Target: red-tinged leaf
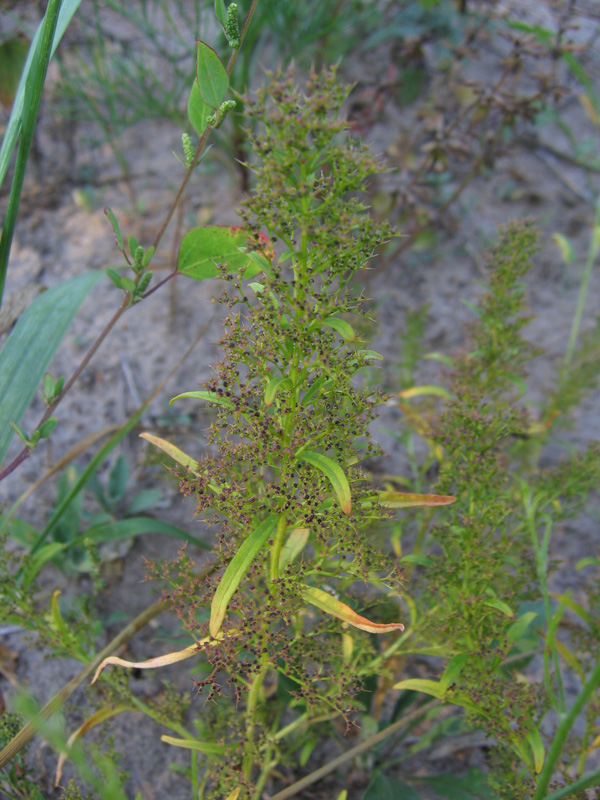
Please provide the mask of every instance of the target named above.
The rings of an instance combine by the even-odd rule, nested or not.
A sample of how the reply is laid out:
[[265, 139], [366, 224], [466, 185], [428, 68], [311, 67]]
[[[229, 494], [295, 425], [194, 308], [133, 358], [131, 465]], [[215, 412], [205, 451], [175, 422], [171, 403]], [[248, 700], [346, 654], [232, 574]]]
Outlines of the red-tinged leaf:
[[160, 449], [181, 465], [194, 471], [198, 469], [198, 462], [186, 454], [173, 444], [161, 438], [149, 433], [145, 432], [140, 434], [140, 438], [143, 438]]
[[[248, 246], [248, 232], [240, 226], [226, 226], [212, 225], [199, 227], [192, 230], [183, 238], [178, 257], [178, 272], [196, 280], [202, 280], [216, 277], [220, 274], [217, 265], [224, 264], [231, 273], [240, 274], [243, 270], [244, 278], [252, 278], [262, 271], [258, 262], [239, 249]], [[267, 237], [261, 234], [261, 244], [267, 256], [272, 257], [272, 246]]]
[[242, 544], [237, 552], [227, 567], [219, 583], [211, 604], [211, 614], [209, 628], [211, 636], [216, 637], [220, 631], [230, 599], [237, 589], [240, 582], [248, 570], [249, 566], [272, 534], [278, 522], [280, 515], [272, 514], [260, 523]]
[[201, 95], [204, 101], [216, 111], [224, 100], [229, 86], [229, 78], [226, 70], [216, 52], [204, 42], [197, 40], [197, 79]]
[[405, 626], [401, 623], [375, 623], [364, 617], [356, 613], [351, 607], [339, 600], [329, 593], [315, 587], [304, 586], [302, 590], [302, 594], [305, 601], [313, 605], [321, 610], [346, 622], [362, 630], [372, 633], [382, 634], [396, 630], [403, 631]]
[[452, 504], [457, 499], [453, 496], [427, 494], [421, 494], [405, 493], [393, 491], [383, 491], [378, 494], [377, 498], [381, 505], [390, 508], [402, 508], [424, 506], [442, 506]]

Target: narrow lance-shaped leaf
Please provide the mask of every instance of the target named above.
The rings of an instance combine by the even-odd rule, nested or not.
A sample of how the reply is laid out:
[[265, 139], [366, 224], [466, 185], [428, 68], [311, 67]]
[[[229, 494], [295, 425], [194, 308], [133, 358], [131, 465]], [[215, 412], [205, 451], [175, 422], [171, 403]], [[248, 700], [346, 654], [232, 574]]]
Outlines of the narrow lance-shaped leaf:
[[85, 297], [97, 284], [102, 277], [102, 271], [94, 271], [68, 279], [38, 296], [21, 316], [7, 340], [0, 354], [0, 450], [0, 464], [15, 433], [8, 422], [19, 424], [65, 333]]
[[286, 376], [279, 376], [271, 378], [265, 389], [264, 396], [264, 401], [266, 406], [271, 406], [279, 390], [285, 388], [289, 389], [292, 385], [292, 382], [290, 378]]
[[454, 503], [456, 499], [454, 496], [450, 496], [429, 494], [421, 494], [405, 493], [393, 491], [384, 491], [377, 494], [377, 499], [380, 504], [389, 508], [402, 508], [424, 506], [422, 507], [442, 506]]
[[193, 471], [198, 470], [198, 462], [189, 456], [176, 446], [166, 440], [144, 431], [140, 436], [163, 451], [179, 464]]
[[352, 342], [356, 340], [356, 335], [351, 325], [347, 322], [337, 317], [328, 317], [320, 323], [322, 326], [329, 327], [336, 331], [347, 342]]
[[225, 753], [225, 747], [214, 742], [207, 742], [195, 739], [183, 739], [176, 737], [165, 735], [161, 735], [161, 741], [176, 747], [193, 750], [207, 754], [218, 755]]
[[212, 402], [230, 409], [234, 409], [234, 404], [230, 401], [222, 397], [215, 392], [199, 390], [200, 391], [193, 391], [182, 393], [171, 399], [169, 405], [171, 405], [176, 401], [180, 399], [187, 398], [200, 399]]
[[328, 457], [314, 451], [305, 451], [301, 453], [300, 458], [321, 471], [327, 478], [330, 482], [342, 509], [346, 514], [350, 514], [352, 501], [350, 487], [346, 476], [340, 465]]
[[328, 593], [315, 587], [304, 586], [302, 590], [302, 594], [305, 601], [313, 605], [321, 610], [346, 622], [362, 630], [372, 633], [387, 633], [396, 630], [403, 631], [405, 626], [401, 623], [375, 623], [364, 617], [358, 614], [349, 606]]
[[230, 600], [252, 562], [274, 531], [280, 515], [272, 514], [259, 524], [243, 543], [227, 567], [220, 581], [212, 601], [209, 629], [212, 637], [216, 637], [220, 630]]
[[127, 660], [114, 656], [110, 656], [103, 660], [98, 667], [92, 680], [92, 684], [96, 682], [101, 674], [108, 665], [117, 665], [135, 669], [154, 669], [169, 665], [192, 657], [198, 654], [200, 645], [207, 643], [209, 641], [208, 637], [182, 650], [156, 657], [140, 662], [135, 662]]

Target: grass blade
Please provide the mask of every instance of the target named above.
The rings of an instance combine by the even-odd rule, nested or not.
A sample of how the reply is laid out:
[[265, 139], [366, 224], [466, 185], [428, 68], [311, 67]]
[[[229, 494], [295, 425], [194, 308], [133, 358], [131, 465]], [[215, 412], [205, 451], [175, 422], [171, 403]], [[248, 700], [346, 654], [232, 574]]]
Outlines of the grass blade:
[[4, 458], [14, 434], [9, 422], [19, 424], [69, 325], [87, 294], [97, 285], [103, 273], [99, 271], [93, 271], [67, 280], [38, 296], [21, 316], [0, 353], [0, 373], [2, 380], [0, 387], [0, 464]]

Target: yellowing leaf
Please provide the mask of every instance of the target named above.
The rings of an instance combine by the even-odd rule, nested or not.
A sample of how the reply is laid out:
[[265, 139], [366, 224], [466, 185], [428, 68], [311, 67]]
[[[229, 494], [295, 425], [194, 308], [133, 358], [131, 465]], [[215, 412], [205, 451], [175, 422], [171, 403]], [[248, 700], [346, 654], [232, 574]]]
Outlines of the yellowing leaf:
[[439, 682], [425, 679], [407, 679], [394, 685], [393, 688], [399, 690], [408, 690], [421, 692], [437, 698], [442, 699], [445, 693], [444, 689]]
[[570, 264], [574, 262], [575, 256], [573, 246], [570, 240], [560, 233], [554, 233], [552, 236], [553, 241], [559, 249], [563, 260], [566, 264]]
[[421, 396], [437, 396], [446, 399], [452, 399], [452, 394], [442, 387], [431, 385], [424, 385], [422, 386], [416, 386], [399, 392], [397, 396], [406, 399]]
[[187, 659], [197, 654], [199, 649], [199, 645], [206, 643], [210, 640], [206, 638], [182, 650], [156, 657], [140, 662], [133, 662], [113, 656], [108, 657], [104, 659], [97, 669], [95, 674], [92, 680], [92, 684], [96, 682], [103, 670], [109, 665], [118, 665], [130, 668], [147, 669], [153, 669], [158, 668]]
[[418, 506], [440, 506], [452, 504], [457, 499], [453, 496], [429, 494], [421, 494], [407, 493], [392, 491], [383, 491], [378, 494], [377, 498], [380, 503], [386, 507], [391, 508], [402, 508]]
[[596, 103], [587, 94], [581, 93], [578, 97], [583, 108], [589, 119], [596, 125], [600, 127], [600, 114]]
[[140, 433], [140, 438], [143, 438], [160, 449], [181, 465], [194, 471], [198, 469], [198, 462], [189, 456], [173, 444], [148, 432]]
[[300, 458], [318, 469], [328, 478], [337, 497], [341, 507], [345, 514], [350, 514], [352, 504], [350, 487], [346, 475], [340, 466], [333, 460], [315, 451], [305, 451], [301, 453]]
[[241, 790], [241, 786], [237, 786], [227, 797], [226, 800], [237, 800], [238, 797]]
[[364, 617], [358, 614], [349, 606], [328, 593], [315, 587], [304, 586], [302, 590], [302, 594], [305, 601], [313, 605], [321, 610], [346, 622], [362, 630], [372, 633], [387, 633], [396, 630], [404, 631], [404, 625], [400, 623], [375, 623]]
[[68, 739], [66, 743], [67, 751], [60, 754], [57, 764], [54, 787], [59, 787], [62, 776], [62, 769], [68, 757], [68, 752], [76, 740], [97, 725], [114, 716], [126, 711], [140, 711], [135, 706], [122, 704], [112, 707], [106, 707], [102, 708], [90, 716]]
[[227, 567], [219, 583], [211, 604], [211, 614], [209, 628], [212, 637], [216, 637], [219, 632], [230, 600], [253, 560], [275, 530], [280, 515], [272, 514], [259, 524], [243, 543]]
[[281, 551], [279, 561], [280, 572], [289, 564], [293, 562], [304, 548], [308, 540], [310, 532], [309, 528], [303, 528], [299, 527], [292, 530], [284, 546]]

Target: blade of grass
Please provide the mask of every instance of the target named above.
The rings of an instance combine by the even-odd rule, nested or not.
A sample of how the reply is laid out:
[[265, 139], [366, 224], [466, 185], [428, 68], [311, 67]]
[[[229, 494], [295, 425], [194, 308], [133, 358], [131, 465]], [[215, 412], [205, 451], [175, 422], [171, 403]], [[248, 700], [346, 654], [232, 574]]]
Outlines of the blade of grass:
[[49, 0], [43, 22], [42, 33], [36, 44], [30, 69], [27, 71], [22, 118], [21, 133], [9, 200], [0, 240], [0, 304], [1, 304], [10, 252], [19, 206], [21, 193], [45, 80], [48, 65], [51, 55], [51, 49], [62, 0]]

